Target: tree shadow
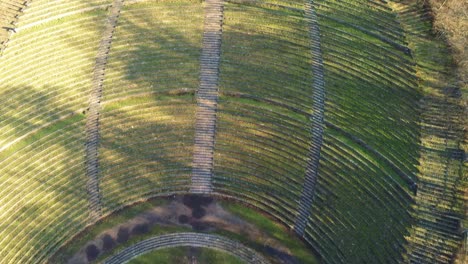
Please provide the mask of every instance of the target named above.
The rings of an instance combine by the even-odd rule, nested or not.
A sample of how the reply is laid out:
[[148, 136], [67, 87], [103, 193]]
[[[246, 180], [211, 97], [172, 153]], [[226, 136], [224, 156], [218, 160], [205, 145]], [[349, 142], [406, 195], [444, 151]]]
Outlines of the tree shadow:
[[[13, 140], [12, 144], [0, 151], [1, 206], [0, 210], [2, 213], [0, 217], [2, 237], [0, 259], [18, 262], [31, 262], [45, 258], [56, 250], [60, 244], [66, 241], [85, 226], [88, 220], [86, 188], [86, 179], [84, 173], [84, 139], [83, 134], [84, 118], [83, 114], [71, 112], [52, 95], [37, 91], [31, 87], [19, 88], [37, 96], [41, 100], [33, 101], [9, 100], [4, 106], [13, 110], [18, 109], [22, 106], [28, 105], [28, 113], [37, 115], [34, 120], [29, 119], [27, 114], [21, 115], [3, 113], [2, 117], [9, 126], [18, 140]], [[69, 113], [59, 117], [51, 112], [57, 113], [62, 112]], [[55, 91], [57, 87], [46, 87], [47, 91]], [[27, 250], [31, 254], [24, 254]]]
[[411, 260], [428, 262], [441, 261], [447, 262], [454, 261], [456, 249], [461, 243], [461, 236], [460, 223], [464, 216], [463, 199], [463, 164], [466, 157], [461, 145], [465, 137], [463, 109], [461, 102], [461, 92], [455, 82], [452, 68], [453, 63], [446, 44], [435, 36], [432, 27], [432, 15], [428, 2], [413, 1], [407, 0], [395, 5], [399, 11], [400, 19], [406, 30], [416, 59], [420, 86], [424, 88], [424, 97], [421, 102], [421, 164], [418, 176], [420, 183], [417, 199], [417, 209], [415, 213], [416, 222], [413, 227], [412, 235], [410, 239], [413, 243], [409, 246]]
[[199, 67], [203, 21], [202, 3], [194, 1], [184, 1], [176, 2], [157, 1], [131, 4], [123, 7], [115, 30], [106, 68], [106, 76], [103, 87], [103, 109], [100, 120], [100, 144], [99, 153], [101, 187], [105, 214], [109, 213], [124, 206], [152, 197], [180, 193], [187, 193], [190, 183], [195, 112], [196, 108], [194, 93], [198, 87]]

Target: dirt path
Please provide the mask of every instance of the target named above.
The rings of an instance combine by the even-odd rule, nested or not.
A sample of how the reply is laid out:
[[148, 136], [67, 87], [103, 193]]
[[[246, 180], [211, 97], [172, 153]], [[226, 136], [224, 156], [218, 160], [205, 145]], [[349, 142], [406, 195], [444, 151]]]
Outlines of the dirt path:
[[154, 226], [183, 226], [191, 228], [194, 232], [209, 232], [217, 230], [222, 230], [239, 234], [262, 245], [266, 255], [274, 256], [281, 261], [278, 263], [298, 263], [296, 259], [291, 256], [291, 252], [277, 241], [261, 231], [253, 225], [224, 210], [213, 198], [193, 195], [185, 195], [187, 196], [178, 197], [168, 204], [163, 206], [159, 206], [149, 210], [126, 222], [102, 232], [92, 240], [87, 242], [74, 256], [69, 259], [68, 264], [84, 264], [91, 263], [104, 252], [109, 252], [117, 246], [134, 237], [143, 235], [149, 232]]

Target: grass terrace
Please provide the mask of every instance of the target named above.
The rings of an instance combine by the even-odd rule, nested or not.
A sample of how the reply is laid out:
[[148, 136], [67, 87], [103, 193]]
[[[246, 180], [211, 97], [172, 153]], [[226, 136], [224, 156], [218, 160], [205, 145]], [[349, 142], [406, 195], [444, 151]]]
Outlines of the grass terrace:
[[423, 93], [421, 123], [421, 139], [420, 164], [418, 178], [421, 184], [419, 189], [415, 216], [418, 221], [411, 232], [409, 249], [412, 261], [421, 262], [453, 263], [455, 252], [460, 249], [461, 235], [461, 221], [466, 218], [463, 202], [463, 193], [466, 188], [466, 168], [463, 163], [463, 140], [464, 136], [463, 101], [463, 87], [458, 86], [452, 59], [448, 51], [447, 44], [440, 39], [436, 39], [431, 25], [427, 19], [430, 15], [429, 6], [423, 4], [416, 1], [401, 1], [393, 4], [393, 8], [399, 13], [402, 24], [407, 32], [410, 46], [414, 51], [414, 56], [417, 63], [416, 70], [420, 80], [419, 85]]
[[104, 103], [136, 95], [160, 93], [176, 93], [180, 90], [187, 90], [194, 91], [198, 89], [199, 63], [203, 26], [203, 4], [198, 1], [185, 0], [167, 1], [162, 0], [125, 5], [122, 10], [115, 31], [105, 76], [103, 94]]
[[82, 131], [84, 124], [84, 116], [77, 115], [40, 130], [0, 154], [1, 169], [0, 173], [1, 187], [1, 213], [0, 217], [2, 234], [0, 244], [0, 259], [6, 263], [26, 263], [46, 259], [57, 250], [60, 245], [85, 226], [88, 220], [86, 184], [86, 179], [84, 175], [84, 139]]
[[[312, 54], [309, 14], [305, 10], [310, 1], [267, 0], [263, 1], [226, 0], [224, 6], [213, 177], [214, 196], [233, 198], [222, 202], [224, 208], [254, 225], [286, 247], [300, 263], [390, 263], [403, 262], [426, 263], [452, 263], [461, 241], [460, 227], [464, 217], [462, 193], [467, 181], [464, 175], [464, 97], [446, 43], [433, 34], [428, 5], [415, 0], [367, 1], [357, 0], [313, 1], [319, 24], [321, 54]], [[10, 0], [0, 3], [0, 190], [0, 263], [62, 263], [80, 248], [105, 230], [129, 220], [158, 204], [153, 202], [138, 203], [152, 198], [188, 193], [190, 189], [202, 43], [205, 15], [205, 1], [184, 0], [125, 1], [112, 37], [112, 44], [105, 60], [98, 52], [108, 21], [112, 0], [36, 0], [28, 2]], [[300, 203], [313, 133], [310, 117], [318, 103], [312, 99], [315, 65], [321, 55], [323, 59], [325, 92], [324, 128], [315, 196], [302, 243], [292, 234]], [[91, 226], [86, 170], [86, 128], [94, 70], [97, 56], [105, 68], [99, 112], [98, 172], [100, 197], [104, 218]], [[140, 264], [157, 257], [160, 261], [184, 262], [186, 247], [156, 251], [133, 261]], [[196, 252], [200, 262], [240, 263], [216, 251], [203, 249]], [[230, 232], [208, 229], [242, 242], [261, 253], [265, 250], [265, 242]], [[197, 229], [181, 222], [170, 227], [158, 226], [146, 236]], [[409, 187], [412, 181], [418, 182], [417, 196]], [[143, 239], [143, 235], [128, 242], [117, 250]], [[114, 253], [108, 251], [98, 261]]]
[[113, 38], [103, 89], [103, 110], [101, 116], [101, 141], [99, 158], [101, 169], [101, 183], [104, 211], [108, 213], [127, 204], [154, 196], [180, 192], [188, 192], [190, 182], [196, 101], [193, 93], [198, 87], [199, 63], [203, 22], [203, 4], [198, 1], [183, 1], [156, 1], [131, 4], [123, 7]]
[[[327, 97], [325, 116], [326, 121], [359, 138], [393, 163], [407, 175], [414, 179], [418, 162], [418, 120], [419, 116], [418, 101], [420, 97], [410, 57], [373, 37], [342, 24], [324, 17], [319, 16], [322, 38], [322, 45], [325, 67], [325, 78]], [[322, 14], [320, 8], [317, 13]], [[401, 127], [406, 129], [396, 129]]]
[[291, 226], [295, 218], [297, 203], [300, 196], [306, 165], [309, 141], [308, 118], [312, 107], [311, 88], [312, 74], [307, 22], [303, 15], [304, 2], [294, 4], [283, 1], [266, 2], [226, 2], [224, 10], [224, 19], [220, 68], [220, 91], [222, 95], [219, 102], [215, 154], [214, 184], [216, 191], [248, 202], [270, 212], [287, 225]]
[[[86, 182], [84, 171], [84, 131], [85, 117], [81, 112], [87, 106], [93, 68], [100, 37], [107, 14], [104, 10], [93, 10], [38, 24], [13, 34], [1, 58], [0, 69], [0, 95], [2, 99], [0, 125], [1, 201], [0, 219], [1, 223], [0, 259], [2, 263], [28, 263], [45, 261], [64, 243], [85, 226], [88, 220]], [[39, 10], [44, 1], [35, 1], [35, 5]], [[20, 17], [17, 25], [27, 25]], [[76, 10], [77, 6], [69, 5], [70, 10]], [[32, 18], [32, 14], [23, 16]]]
[[[389, 164], [394, 164], [409, 178], [416, 179], [418, 156], [418, 101], [420, 97], [412, 67], [412, 59], [402, 50], [395, 49], [395, 44], [376, 36], [388, 23], [392, 23], [392, 30], [386, 31], [393, 34], [384, 37], [393, 39], [397, 43], [405, 43], [401, 36], [403, 31], [397, 22], [393, 20], [388, 7], [372, 2], [363, 3], [358, 1], [326, 2], [319, 1], [316, 6], [319, 19], [325, 74], [326, 96], [325, 121], [330, 123], [324, 133], [316, 199], [313, 206], [309, 225], [306, 231], [306, 238], [321, 255], [327, 256], [327, 262], [346, 262], [359, 263], [368, 259], [376, 259], [380, 262], [401, 261], [406, 258], [405, 249], [407, 243], [405, 237], [409, 235], [409, 228], [412, 223], [411, 216], [412, 195], [409, 191], [408, 184]], [[364, 20], [375, 19], [376, 23], [369, 23]], [[366, 147], [355, 140], [357, 138], [365, 143]], [[368, 149], [381, 153], [379, 157]]]
[[190, 263], [190, 256], [196, 257], [197, 261], [200, 263], [215, 263], [236, 264], [240, 264], [244, 263], [244, 262], [229, 254], [222, 251], [218, 250], [203, 248], [197, 248], [197, 249], [182, 247], [178, 247], [174, 248], [167, 248], [154, 251], [141, 256], [134, 259], [129, 262], [129, 264], [146, 264], [155, 263], [156, 260], [159, 263]]
[[47, 21], [54, 20], [71, 15], [79, 13], [83, 13], [88, 12], [94, 9], [105, 9], [112, 4], [113, 0], [91, 0], [87, 1], [79, 0], [56, 1], [44, 0], [33, 0], [24, 10], [24, 15], [22, 15], [20, 21], [18, 21], [18, 25], [20, 28], [25, 27], [30, 27], [34, 25], [41, 24]]
[[109, 213], [129, 203], [159, 195], [166, 195], [178, 192], [187, 192], [190, 182], [194, 119], [193, 95], [175, 98], [155, 97], [145, 97], [108, 104], [102, 114], [100, 158], [101, 174], [101, 188], [105, 213]]

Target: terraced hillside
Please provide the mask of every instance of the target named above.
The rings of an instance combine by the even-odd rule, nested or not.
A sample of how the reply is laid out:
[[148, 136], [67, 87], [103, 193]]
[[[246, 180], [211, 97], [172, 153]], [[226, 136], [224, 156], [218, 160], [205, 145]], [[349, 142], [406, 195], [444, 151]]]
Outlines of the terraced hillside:
[[[129, 206], [158, 197], [181, 197], [186, 194], [201, 194], [250, 207], [278, 222], [298, 236], [323, 263], [452, 263], [461, 244], [464, 217], [462, 193], [467, 180], [462, 167], [467, 157], [461, 148], [465, 135], [461, 91], [454, 80], [447, 46], [443, 41], [434, 39], [427, 7], [415, 1], [249, 0], [133, 0], [35, 0], [27, 1], [10, 0], [0, 2], [0, 159], [0, 263], [46, 263], [60, 249], [112, 215], [124, 215]], [[273, 253], [267, 260], [278, 261]], [[175, 234], [174, 240], [186, 241]]]
[[194, 130], [195, 105], [194, 93], [198, 86], [199, 62], [203, 24], [203, 4], [192, 1], [174, 1], [134, 4], [123, 7], [114, 35], [103, 86], [103, 107], [100, 130], [101, 140], [99, 151], [100, 175], [100, 184], [102, 191], [102, 204], [104, 213], [109, 213], [124, 205], [157, 195], [166, 195], [179, 192], [189, 192]]
[[3, 51], [0, 74], [2, 105], [0, 145], [1, 143], [1, 167], [2, 203], [0, 211], [1, 227], [0, 258], [2, 263], [33, 263], [45, 259], [58, 249], [58, 247], [87, 225], [89, 217], [84, 166], [84, 125], [86, 120], [83, 111], [87, 106], [89, 92], [97, 49], [107, 14], [102, 9], [71, 15], [60, 20], [48, 21], [29, 28], [23, 21], [39, 21], [40, 12], [32, 11], [50, 8], [61, 14], [61, 8], [71, 10], [82, 8], [88, 5], [78, 1], [69, 1], [54, 5], [48, 1], [37, 1], [31, 8], [31, 13], [25, 11], [18, 19], [16, 33], [11, 34], [8, 43], [8, 48]]

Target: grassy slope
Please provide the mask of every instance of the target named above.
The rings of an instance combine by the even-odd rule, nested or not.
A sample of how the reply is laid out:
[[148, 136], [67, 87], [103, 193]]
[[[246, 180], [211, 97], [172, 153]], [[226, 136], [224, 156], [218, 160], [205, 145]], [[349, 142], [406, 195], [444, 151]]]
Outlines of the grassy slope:
[[[301, 184], [305, 171], [309, 138], [307, 116], [311, 111], [311, 57], [308, 42], [307, 24], [301, 12], [275, 6], [243, 3], [226, 3], [224, 14], [222, 55], [220, 69], [220, 91], [224, 96], [220, 96], [215, 152], [215, 189], [228, 194], [234, 194], [237, 198], [246, 199], [260, 207], [267, 208], [280, 219], [291, 225], [301, 188]], [[245, 98], [241, 99], [226, 95], [235, 93], [282, 103], [283, 107], [276, 106], [265, 102]], [[286, 6], [291, 4], [284, 1], [273, 1]], [[295, 8], [303, 6], [303, 2], [292, 5]], [[299, 114], [291, 109], [305, 113]]]
[[[462, 94], [462, 105], [465, 109], [464, 114], [464, 125], [466, 128], [468, 121], [468, 47], [468, 40], [467, 36], [468, 28], [468, 5], [463, 0], [449, 0], [445, 1], [439, 0], [430, 0], [431, 8], [435, 15], [434, 25], [439, 34], [444, 36], [447, 40], [450, 47], [454, 54], [455, 60], [458, 66], [457, 70], [459, 74], [460, 87]], [[465, 180], [465, 184], [460, 187], [465, 190], [463, 198], [465, 201], [465, 218], [463, 221], [463, 226], [466, 230], [468, 226], [468, 180]], [[468, 152], [468, 134], [465, 132], [464, 140], [461, 144], [461, 146], [467, 154]], [[461, 258], [468, 258], [468, 244], [465, 248], [465, 252], [460, 253]], [[468, 164], [465, 162], [464, 172], [468, 175]]]
[[[385, 28], [384, 23], [391, 23], [394, 30], [403, 33], [394, 16], [387, 8], [360, 1], [326, 2], [332, 9], [320, 5], [320, 0], [317, 5], [325, 70], [326, 99], [325, 120], [339, 127], [346, 132], [361, 139], [372, 148], [380, 153], [402, 170], [405, 174], [414, 179], [417, 171], [418, 145], [417, 109], [418, 91], [411, 68], [411, 58], [388, 43], [371, 34], [375, 28]], [[310, 238], [313, 245], [330, 263], [335, 262], [361, 263], [370, 260], [382, 262], [401, 259], [403, 247], [406, 243], [405, 236], [411, 223], [410, 207], [411, 201], [408, 184], [380, 159], [339, 131], [328, 126], [324, 133], [317, 193], [306, 238]], [[404, 43], [398, 39], [390, 39], [398, 43]], [[353, 13], [356, 18], [350, 18]]]
[[199, 60], [203, 21], [202, 3], [195, 1], [158, 1], [124, 6], [115, 31], [103, 88], [103, 102], [104, 106], [101, 122], [101, 134], [102, 140], [100, 150], [101, 182], [105, 214], [124, 205], [156, 195], [187, 190], [191, 168], [191, 164], [194, 127], [195, 103], [193, 95], [179, 96], [160, 95], [182, 89], [194, 90], [198, 88]]
[[[307, 115], [297, 114], [309, 112], [311, 79], [309, 75], [308, 41], [298, 36], [307, 36], [307, 24], [300, 20], [301, 13], [276, 7], [245, 4], [226, 4], [224, 20], [220, 91], [224, 93], [241, 93], [282, 103], [289, 108], [253, 100], [224, 96], [220, 97], [215, 167], [216, 183], [221, 188], [232, 182], [239, 186], [237, 198], [250, 200], [254, 204], [283, 220], [288, 225], [293, 217], [291, 213], [301, 189], [300, 183], [305, 167], [305, 160], [298, 157], [306, 156], [309, 137]], [[415, 85], [409, 57], [398, 51], [388, 44], [358, 29], [323, 17], [321, 21], [323, 50], [326, 67], [327, 107], [326, 120], [363, 140], [398, 166], [411, 177], [415, 178], [417, 159], [417, 123], [418, 113], [415, 106], [419, 97]], [[410, 220], [409, 209], [410, 198], [407, 184], [383, 162], [339, 132], [326, 129], [317, 202], [313, 210], [311, 231], [319, 245], [314, 245], [325, 255], [340, 254], [345, 259], [357, 261], [380, 254], [381, 260], [399, 257]], [[374, 16], [385, 16], [387, 20], [396, 23], [394, 14], [373, 8]], [[282, 37], [297, 45], [294, 51], [286, 50]], [[283, 13], [290, 15], [291, 21], [276, 22]], [[333, 16], [326, 8], [321, 8], [318, 14]], [[345, 31], [355, 36], [338, 33], [333, 34], [332, 29]], [[370, 26], [359, 20], [356, 25], [366, 28]], [[296, 64], [290, 64], [289, 55], [296, 60]], [[359, 2], [349, 0], [359, 9]], [[254, 16], [249, 13], [254, 11], [262, 16]], [[263, 194], [265, 187], [270, 189], [268, 194]], [[274, 50], [282, 50], [281, 56]], [[402, 31], [398, 24], [394, 28]], [[282, 25], [286, 25], [290, 28], [285, 30]], [[242, 130], [232, 128], [240, 126]], [[300, 3], [295, 8], [302, 8]]]
[[453, 61], [446, 44], [433, 33], [432, 25], [422, 4], [415, 1], [402, 1], [392, 6], [399, 11], [402, 23], [408, 33], [408, 40], [412, 49], [417, 63], [417, 72], [419, 83], [424, 95], [423, 106], [424, 111], [421, 117], [422, 132], [421, 137], [421, 159], [419, 179], [422, 184], [417, 199], [417, 218], [420, 222], [414, 226], [409, 239], [411, 241], [410, 248], [416, 257], [420, 254], [425, 254], [420, 256], [424, 261], [446, 263], [451, 263], [460, 244], [457, 218], [463, 218], [462, 192], [466, 185], [466, 177], [464, 177], [463, 164], [456, 156], [452, 156], [450, 152], [463, 147], [463, 107], [462, 103], [464, 99], [463, 90], [457, 92], [452, 88], [457, 84]]
[[[0, 92], [2, 99], [0, 122], [0, 141], [3, 146], [11, 142], [16, 142], [0, 153], [2, 166], [0, 176], [2, 188], [1, 195], [0, 259], [2, 263], [22, 263], [43, 261], [57, 250], [59, 245], [69, 239], [75, 233], [83, 228], [87, 221], [87, 211], [86, 180], [84, 174], [84, 116], [76, 113], [87, 105], [95, 54], [100, 39], [101, 25], [107, 14], [103, 11], [91, 11], [82, 14], [78, 14], [23, 30], [13, 35], [8, 47], [0, 59]], [[24, 25], [23, 19], [34, 19], [34, 14], [26, 14], [18, 21]]]
[[[252, 209], [241, 204], [223, 202], [222, 204], [225, 209], [244, 220], [254, 225], [262, 231], [278, 241], [289, 249], [292, 255], [298, 259], [300, 263], [305, 263], [309, 264], [318, 263], [318, 259], [313, 254], [307, 246], [293, 234], [282, 225], [276, 222], [262, 214]], [[247, 244], [251, 244], [252, 248], [257, 247], [258, 252], [261, 252], [259, 246], [264, 244], [262, 241], [249, 241], [244, 238], [246, 237], [239, 236], [236, 238]], [[232, 236], [232, 234], [227, 233], [227, 234]]]

